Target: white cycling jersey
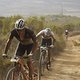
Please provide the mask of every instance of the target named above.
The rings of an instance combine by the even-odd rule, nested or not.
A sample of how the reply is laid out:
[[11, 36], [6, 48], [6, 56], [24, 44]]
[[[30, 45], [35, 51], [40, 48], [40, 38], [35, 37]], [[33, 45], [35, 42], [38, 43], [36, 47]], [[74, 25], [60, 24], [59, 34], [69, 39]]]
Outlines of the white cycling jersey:
[[40, 36], [41, 34], [42, 38], [47, 39], [52, 37], [53, 35], [54, 37], [54, 33], [52, 31], [48, 32], [47, 31], [46, 29], [42, 30], [35, 36]]

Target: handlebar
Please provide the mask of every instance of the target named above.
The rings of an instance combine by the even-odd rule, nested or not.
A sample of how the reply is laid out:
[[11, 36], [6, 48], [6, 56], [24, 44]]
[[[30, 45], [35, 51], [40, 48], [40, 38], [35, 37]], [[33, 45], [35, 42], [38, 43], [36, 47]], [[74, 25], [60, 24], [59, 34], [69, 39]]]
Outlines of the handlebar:
[[53, 48], [54, 46], [55, 45], [52, 45], [48, 46], [40, 46], [40, 48]]
[[48, 50], [49, 48], [53, 48], [54, 46], [55, 45], [51, 45], [49, 46], [40, 46], [40, 49], [43, 50]]
[[[10, 59], [10, 62], [18, 62], [20, 57], [15, 56], [17, 57], [15, 57], [7, 56], [2, 58], [6, 59], [4, 58], [9, 59]], [[22, 56], [21, 58], [26, 59], [32, 56], [32, 54], [30, 54], [26, 56]]]

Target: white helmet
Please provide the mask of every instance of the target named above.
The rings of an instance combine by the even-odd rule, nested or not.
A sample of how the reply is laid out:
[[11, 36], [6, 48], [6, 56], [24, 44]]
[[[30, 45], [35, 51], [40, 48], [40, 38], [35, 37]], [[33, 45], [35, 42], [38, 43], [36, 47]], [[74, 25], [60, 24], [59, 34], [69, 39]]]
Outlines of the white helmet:
[[16, 21], [15, 24], [15, 28], [18, 29], [23, 29], [24, 27], [24, 20], [22, 19], [20, 19]]
[[51, 34], [51, 29], [49, 28], [44, 29], [46, 30], [46, 34], [49, 35]]
[[65, 32], [68, 32], [68, 30], [65, 30]]

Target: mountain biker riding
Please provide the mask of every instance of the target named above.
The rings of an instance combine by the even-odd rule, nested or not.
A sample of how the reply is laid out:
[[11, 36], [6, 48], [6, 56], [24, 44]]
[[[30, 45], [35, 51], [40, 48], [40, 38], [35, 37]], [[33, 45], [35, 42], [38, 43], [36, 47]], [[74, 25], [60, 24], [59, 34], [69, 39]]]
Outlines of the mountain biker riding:
[[[37, 48], [37, 43], [36, 36], [33, 31], [32, 31], [29, 29], [25, 27], [25, 23], [23, 19], [20, 19], [16, 21], [15, 24], [15, 28], [12, 30], [8, 40], [7, 39], [7, 43], [5, 47], [5, 51], [4, 54], [1, 55], [4, 57], [8, 56], [7, 55], [8, 50], [11, 44], [13, 38], [15, 37], [19, 42], [15, 55], [14, 59], [18, 59], [15, 57], [18, 57], [22, 63], [20, 64], [24, 65], [23, 60], [22, 62], [22, 57], [26, 51], [28, 56], [29, 54], [29, 56], [32, 55]], [[32, 67], [30, 67], [33, 72], [32, 65], [32, 62], [30, 57], [28, 63], [27, 61], [28, 66], [30, 66]]]
[[69, 32], [67, 29], [66, 29], [65, 32], [65, 36], [67, 40]]
[[[37, 40], [39, 37], [40, 36], [42, 36], [42, 39], [41, 46], [46, 46], [46, 43], [48, 47], [49, 46], [54, 45], [55, 39], [54, 34], [51, 30], [50, 28], [47, 28], [42, 30], [36, 35]], [[50, 47], [48, 53], [49, 63], [47, 64], [51, 65], [50, 60], [50, 55], [51, 57], [50, 51]]]

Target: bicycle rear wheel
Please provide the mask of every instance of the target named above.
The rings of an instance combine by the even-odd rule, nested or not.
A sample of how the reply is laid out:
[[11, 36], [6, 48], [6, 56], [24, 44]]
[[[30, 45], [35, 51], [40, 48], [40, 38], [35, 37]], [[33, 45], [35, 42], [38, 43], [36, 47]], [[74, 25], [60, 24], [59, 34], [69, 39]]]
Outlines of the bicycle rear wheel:
[[22, 76], [21, 72], [16, 70], [16, 67], [12, 67], [14, 68], [11, 68], [8, 72], [6, 76], [6, 79], [4, 80], [23, 80], [23, 76]]

